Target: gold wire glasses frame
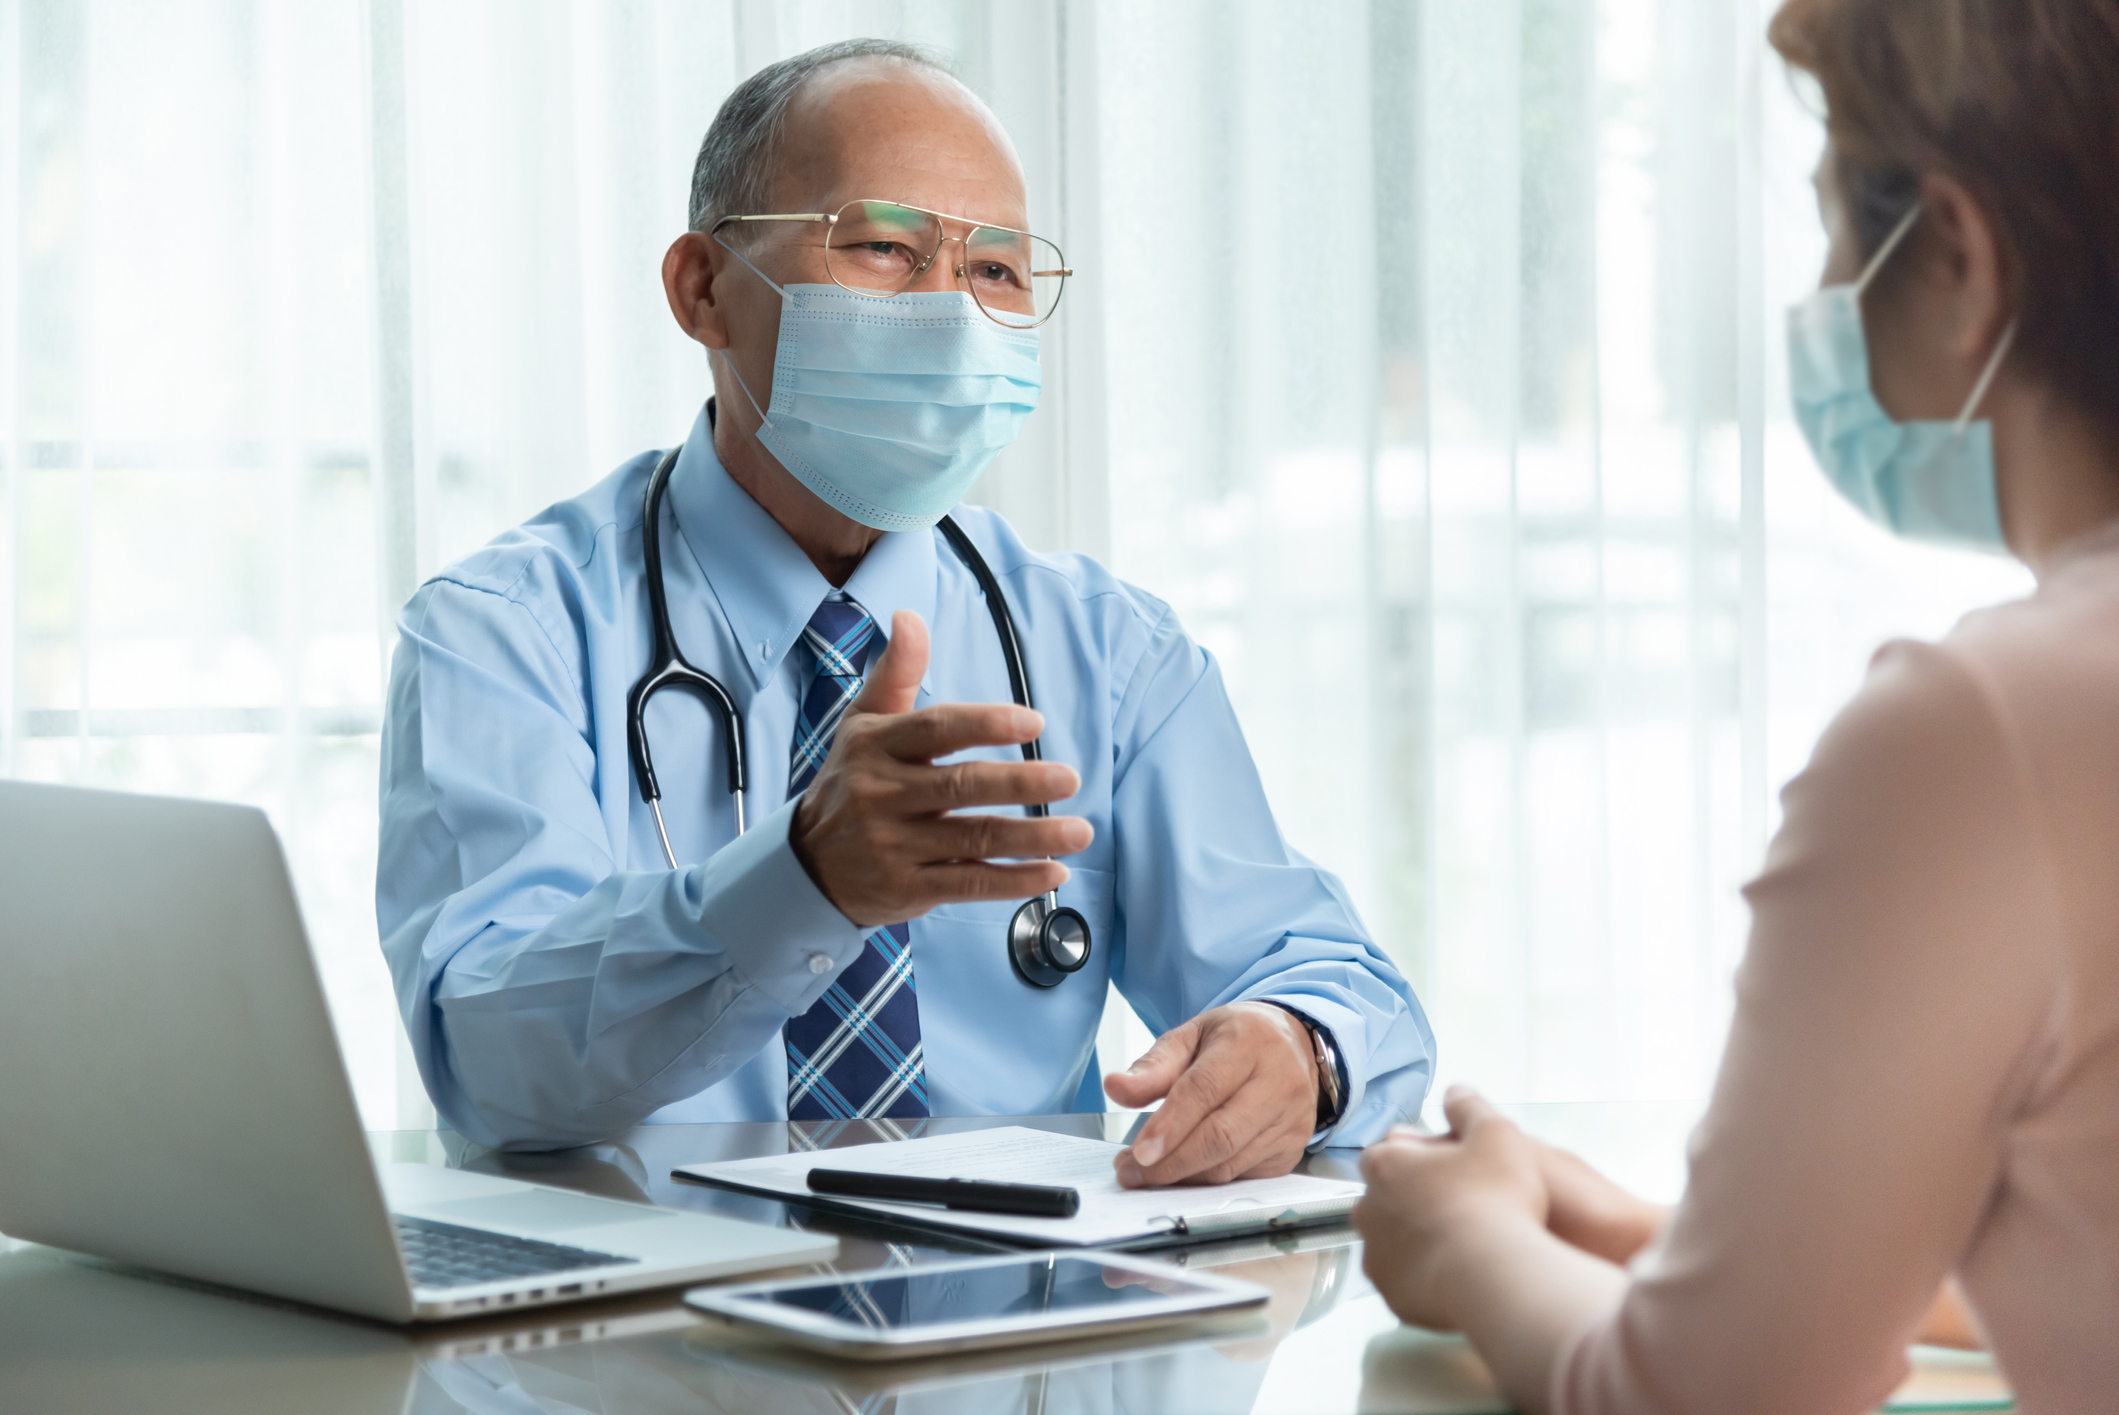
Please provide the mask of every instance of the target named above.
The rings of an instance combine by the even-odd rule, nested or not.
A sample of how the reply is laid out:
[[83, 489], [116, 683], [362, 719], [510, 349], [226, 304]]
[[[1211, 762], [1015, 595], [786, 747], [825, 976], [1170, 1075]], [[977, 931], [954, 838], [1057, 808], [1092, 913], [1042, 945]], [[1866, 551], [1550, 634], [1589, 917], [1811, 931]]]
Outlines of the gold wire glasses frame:
[[[959, 261], [951, 273], [969, 290], [982, 312], [1005, 327], [1021, 330], [1037, 327], [1053, 317], [1070, 271], [1055, 244], [1025, 231], [989, 225], [893, 201], [856, 198], [834, 212], [723, 216], [709, 231], [710, 235], [736, 223], [793, 222], [825, 225], [825, 269], [833, 282], [853, 294], [886, 299], [905, 292], [926, 275], [950, 243], [960, 246]], [[947, 234], [951, 225], [964, 229], [961, 237]]]

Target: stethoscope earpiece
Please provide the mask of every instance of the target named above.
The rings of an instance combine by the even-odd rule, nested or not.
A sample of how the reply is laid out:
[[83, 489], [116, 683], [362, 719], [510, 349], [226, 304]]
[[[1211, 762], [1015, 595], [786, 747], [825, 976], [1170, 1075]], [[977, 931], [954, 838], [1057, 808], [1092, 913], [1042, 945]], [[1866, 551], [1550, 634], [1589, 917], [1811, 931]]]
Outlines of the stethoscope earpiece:
[[1026, 901], [1012, 917], [1008, 933], [1010, 961], [1019, 977], [1035, 987], [1052, 988], [1087, 964], [1093, 947], [1090, 928], [1082, 915], [1073, 908], [1056, 904], [1056, 895], [1049, 894]]

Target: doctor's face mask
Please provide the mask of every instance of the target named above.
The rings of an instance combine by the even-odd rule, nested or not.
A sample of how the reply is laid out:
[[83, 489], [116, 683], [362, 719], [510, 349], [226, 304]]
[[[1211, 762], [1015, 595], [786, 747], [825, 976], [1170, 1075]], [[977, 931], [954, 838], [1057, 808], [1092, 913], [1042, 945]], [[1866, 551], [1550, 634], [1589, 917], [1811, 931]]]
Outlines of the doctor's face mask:
[[1005, 328], [983, 313], [969, 292], [906, 292], [880, 299], [827, 284], [779, 285], [725, 241], [725, 247], [777, 292], [783, 300], [769, 408], [761, 408], [724, 350], [724, 361], [761, 417], [758, 439], [808, 489], [847, 516], [878, 531], [928, 529], [959, 502], [997, 455], [1015, 440], [1040, 397], [1039, 332]]
[[1920, 541], [1992, 550], [2006, 550], [1998, 508], [1991, 422], [1971, 420], [2014, 339], [2015, 323], [2005, 332], [1955, 423], [1893, 420], [1873, 395], [1861, 304], [1861, 296], [1921, 216], [1917, 205], [1882, 245], [1854, 284], [1824, 287], [1789, 311], [1790, 390], [1795, 414], [1813, 454], [1836, 488], [1870, 519], [1901, 536]]

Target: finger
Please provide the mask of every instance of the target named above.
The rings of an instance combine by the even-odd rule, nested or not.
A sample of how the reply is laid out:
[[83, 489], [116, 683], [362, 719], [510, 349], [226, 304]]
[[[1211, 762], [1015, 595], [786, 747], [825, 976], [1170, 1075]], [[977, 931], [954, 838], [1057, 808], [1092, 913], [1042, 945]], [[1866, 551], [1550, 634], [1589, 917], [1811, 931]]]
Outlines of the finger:
[[1190, 1064], [1197, 1050], [1200, 1032], [1197, 1022], [1193, 1020], [1165, 1033], [1125, 1071], [1107, 1077], [1105, 1083], [1107, 1094], [1124, 1106], [1137, 1108], [1165, 1096], [1176, 1079]]
[[1253, 1144], [1226, 1165], [1229, 1181], [1278, 1177], [1292, 1172], [1300, 1161], [1307, 1146], [1311, 1131], [1284, 1123], [1277, 1132], [1263, 1132]]
[[1172, 1147], [1158, 1163], [1143, 1168], [1145, 1182], [1156, 1185], [1224, 1182], [1237, 1172], [1235, 1162], [1257, 1149], [1262, 1153], [1288, 1138], [1289, 1099], [1284, 1088], [1260, 1077], [1237, 1088], [1225, 1101], [1202, 1117], [1181, 1142]]
[[1253, 1058], [1237, 1047], [1211, 1045], [1202, 1047], [1174, 1080], [1168, 1083], [1167, 1098], [1134, 1141], [1135, 1158], [1157, 1183], [1166, 1181], [1165, 1157], [1185, 1150], [1192, 1159], [1185, 1173], [1233, 1154], [1237, 1137], [1224, 1131], [1220, 1120], [1204, 1135], [1197, 1132], [1252, 1075]]
[[939, 812], [978, 807], [1047, 804], [1068, 799], [1080, 790], [1080, 780], [1073, 768], [1062, 763], [1017, 761], [1001, 762], [972, 760], [936, 767], [908, 763], [887, 768], [899, 787], [894, 807], [908, 813]]
[[862, 689], [848, 709], [852, 713], [899, 714], [912, 712], [929, 659], [929, 637], [925, 624], [917, 613], [902, 609], [893, 615], [890, 635], [883, 653], [870, 665]]
[[1013, 864], [993, 864], [978, 862], [953, 862], [920, 866], [914, 871], [911, 897], [921, 901], [920, 913], [937, 904], [999, 900], [1023, 900], [1055, 891], [1070, 879], [1068, 868], [1054, 861], [1043, 859]]
[[[1301, 1156], [1310, 1131], [1299, 1131], [1283, 1117], [1266, 1125], [1230, 1158], [1172, 1181], [1179, 1184], [1208, 1185], [1232, 1182], [1240, 1179], [1277, 1177], [1289, 1173]], [[1231, 1105], [1249, 1104], [1241, 1092]], [[1174, 1158], [1165, 1160], [1165, 1165], [1173, 1163]]]
[[1466, 1138], [1474, 1127], [1501, 1118], [1489, 1101], [1471, 1087], [1460, 1084], [1451, 1086], [1445, 1096], [1444, 1113], [1451, 1123], [1451, 1135], [1458, 1138]]
[[1036, 738], [1042, 731], [1043, 717], [1033, 710], [1013, 704], [946, 703], [915, 711], [909, 710], [877, 731], [873, 740], [889, 755], [902, 761], [927, 763], [969, 748], [988, 746], [1019, 746]]
[[1025, 860], [1070, 855], [1086, 848], [1094, 837], [1090, 823], [1077, 817], [1027, 817], [971, 814], [912, 823], [907, 828], [907, 845], [920, 863], [993, 860]]
[[1431, 1161], [1438, 1162], [1447, 1158], [1447, 1151], [1434, 1143], [1410, 1144], [1399, 1142], [1383, 1142], [1364, 1148], [1358, 1167], [1363, 1179], [1375, 1186], [1385, 1183], [1390, 1177]]

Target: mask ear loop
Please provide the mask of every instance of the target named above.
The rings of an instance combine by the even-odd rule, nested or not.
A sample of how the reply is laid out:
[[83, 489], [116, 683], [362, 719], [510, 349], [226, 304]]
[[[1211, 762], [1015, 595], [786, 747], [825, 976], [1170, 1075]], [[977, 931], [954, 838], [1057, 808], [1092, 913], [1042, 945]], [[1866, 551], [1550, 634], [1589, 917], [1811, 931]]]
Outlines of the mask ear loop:
[[[724, 249], [747, 267], [787, 302], [793, 298], [785, 288], [774, 281], [744, 255], [726, 242], [716, 231], [711, 237]], [[709, 353], [720, 353], [724, 364], [736, 380], [757, 414], [761, 425], [769, 425], [769, 419], [764, 408], [759, 405], [753, 393], [725, 350], [713, 350]]]
[[1995, 350], [1970, 395], [1955, 425], [1954, 432], [1960, 438], [1970, 423], [2011, 347], [2018, 328], [2018, 321], [2013, 317], [2000, 339]]
[[1889, 236], [1866, 266], [1854, 286], [1854, 296], [1858, 300], [1889, 258], [1910, 232], [1923, 212], [1923, 204], [1916, 203]]
[[774, 281], [738, 250], [726, 242], [716, 231], [712, 238], [726, 251], [740, 261], [784, 299], [788, 297], [788, 291], [778, 283]]
[[[2017, 321], [2012, 318], [1954, 424], [1953, 434], [1962, 437], [1989, 389], [2013, 343], [2018, 327]], [[1884, 264], [1908, 235], [1924, 209], [1922, 204], [1916, 203], [1873, 256], [1853, 287], [1857, 302]]]

